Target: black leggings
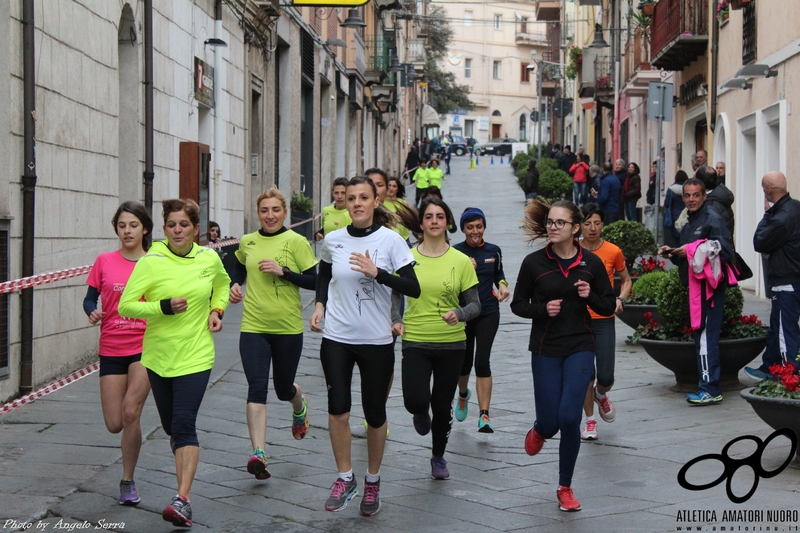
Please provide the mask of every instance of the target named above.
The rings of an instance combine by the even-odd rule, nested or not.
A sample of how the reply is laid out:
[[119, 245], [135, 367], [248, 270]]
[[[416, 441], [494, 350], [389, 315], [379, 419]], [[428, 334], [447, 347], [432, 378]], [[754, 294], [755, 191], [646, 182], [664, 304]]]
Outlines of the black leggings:
[[[452, 404], [464, 355], [464, 349], [436, 349], [412, 347], [403, 347], [402, 384], [405, 408], [413, 415], [427, 413], [430, 406], [432, 413], [432, 452], [435, 457], [444, 455], [452, 423]], [[429, 386], [433, 375], [433, 387]]]
[[303, 346], [303, 334], [284, 335], [241, 332], [240, 336], [239, 347], [242, 364], [248, 383], [247, 403], [266, 404], [271, 361], [273, 365], [273, 386], [278, 399], [282, 401], [289, 401], [293, 399], [297, 392], [294, 382]]
[[476, 318], [466, 322], [466, 351], [460, 375], [465, 377], [470, 374], [473, 364], [473, 352], [474, 354], [475, 377], [484, 378], [491, 377], [490, 358], [492, 346], [499, 326], [500, 314], [498, 312]]
[[361, 379], [361, 388], [362, 404], [366, 421], [372, 428], [380, 428], [386, 421], [386, 409], [387, 393], [394, 371], [395, 356], [392, 344], [380, 345], [351, 345], [323, 338], [320, 353], [320, 360], [322, 365], [328, 391], [328, 412], [332, 415], [342, 415], [350, 412], [352, 404], [351, 390], [354, 367], [357, 363]]
[[147, 371], [153, 395], [165, 433], [173, 438], [175, 449], [187, 446], [199, 446], [196, 430], [197, 415], [209, 381], [211, 369], [196, 373], [169, 378], [163, 377], [148, 369]]

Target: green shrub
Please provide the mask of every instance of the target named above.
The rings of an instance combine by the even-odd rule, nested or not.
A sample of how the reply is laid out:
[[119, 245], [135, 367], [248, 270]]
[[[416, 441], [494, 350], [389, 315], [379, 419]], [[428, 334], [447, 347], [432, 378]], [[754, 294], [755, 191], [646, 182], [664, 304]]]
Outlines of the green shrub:
[[528, 168], [528, 164], [520, 165], [518, 169], [514, 172], [517, 179], [517, 183], [520, 188], [524, 190], [524, 184], [526, 179]]
[[555, 159], [543, 157], [542, 159], [537, 162], [537, 169], [540, 175], [540, 176], [549, 170], [553, 170], [558, 169], [558, 163]]
[[653, 233], [642, 224], [635, 221], [628, 221], [620, 220], [604, 227], [601, 236], [604, 239], [618, 246], [624, 255], [627, 266], [630, 272], [637, 258], [645, 254], [655, 254], [657, 250], [655, 239]]
[[[660, 289], [655, 298], [658, 309], [663, 321], [663, 325], [667, 334], [667, 338], [679, 337], [686, 326], [691, 325], [688, 297], [688, 288], [681, 283], [677, 267], [669, 271], [660, 285]], [[723, 312], [723, 329], [722, 336], [725, 337], [725, 326], [736, 320], [741, 316], [744, 302], [741, 290], [738, 286], [726, 288], [725, 295], [725, 304]]]
[[540, 178], [538, 194], [552, 200], [562, 199], [568, 195], [571, 195], [573, 188], [573, 181], [567, 173], [557, 169], [550, 169], [542, 173], [540, 169]]
[[301, 192], [297, 192], [292, 195], [290, 205], [292, 211], [309, 212], [313, 211], [314, 205], [313, 200], [304, 195], [305, 194]]
[[662, 292], [662, 284], [668, 273], [663, 271], [657, 271], [644, 274], [633, 284], [632, 288], [630, 301], [634, 302], [638, 304], [655, 305], [657, 295]]
[[530, 157], [527, 153], [523, 152], [518, 152], [511, 161], [511, 165], [515, 173], [518, 173], [521, 168], [527, 170], [528, 160], [529, 162]]

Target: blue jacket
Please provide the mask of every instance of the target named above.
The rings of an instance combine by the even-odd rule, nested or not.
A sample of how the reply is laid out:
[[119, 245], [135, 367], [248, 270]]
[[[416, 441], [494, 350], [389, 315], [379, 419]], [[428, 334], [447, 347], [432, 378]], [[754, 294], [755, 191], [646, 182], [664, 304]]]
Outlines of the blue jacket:
[[621, 184], [618, 177], [611, 172], [602, 179], [596, 202], [606, 213], [616, 213], [619, 208], [619, 200], [621, 192]]

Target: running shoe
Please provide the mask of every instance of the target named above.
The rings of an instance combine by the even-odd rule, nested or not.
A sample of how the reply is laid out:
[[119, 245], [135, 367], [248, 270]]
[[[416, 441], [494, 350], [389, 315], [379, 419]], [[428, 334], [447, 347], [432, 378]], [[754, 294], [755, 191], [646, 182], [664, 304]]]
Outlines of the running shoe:
[[[366, 431], [369, 427], [368, 423], [365, 419], [364, 421], [364, 428]], [[390, 434], [390, 431], [387, 424], [386, 437], [388, 438]]]
[[247, 463], [247, 472], [253, 475], [259, 480], [267, 480], [271, 475], [268, 469], [268, 464], [265, 455], [265, 451], [258, 447], [250, 457]]
[[559, 508], [561, 511], [570, 512], [580, 511], [581, 507], [580, 503], [574, 496], [572, 489], [569, 487], [559, 487], [557, 490], [557, 496], [559, 504]]
[[598, 440], [598, 435], [596, 429], [597, 424], [596, 420], [587, 420], [585, 424], [585, 429], [581, 433], [581, 440]]
[[719, 403], [723, 401], [722, 395], [714, 396], [707, 392], [699, 389], [696, 393], [687, 394], [686, 398], [687, 402], [693, 405], [709, 405]]
[[431, 418], [428, 412], [425, 413], [413, 415], [413, 423], [414, 427], [418, 434], [423, 436], [427, 435], [430, 431], [431, 427]]
[[539, 453], [543, 446], [546, 440], [540, 436], [536, 430], [532, 427], [527, 434], [525, 440], [525, 450], [528, 455], [533, 456]]
[[431, 477], [436, 480], [446, 480], [450, 479], [450, 474], [447, 468], [447, 461], [441, 456], [435, 456], [431, 458]]
[[325, 507], [326, 511], [338, 512], [344, 510], [351, 499], [356, 496], [358, 492], [356, 479], [354, 478], [350, 481], [345, 481], [341, 479], [337, 479], [331, 487], [331, 496], [326, 500]]
[[468, 401], [471, 396], [471, 390], [467, 388], [466, 396], [461, 397], [460, 393], [457, 395], [455, 411], [455, 416], [456, 420], [460, 422], [466, 420], [468, 413]]
[[364, 494], [360, 506], [360, 513], [365, 516], [373, 516], [379, 512], [381, 505], [379, 493], [380, 491], [380, 479], [375, 483], [370, 483], [365, 481], [364, 490]]
[[131, 506], [136, 505], [140, 502], [140, 497], [136, 488], [135, 482], [132, 480], [121, 480], [119, 486], [120, 492], [119, 505], [127, 505]]
[[309, 428], [309, 422], [307, 410], [307, 399], [305, 395], [302, 396], [302, 410], [299, 414], [292, 411], [292, 416], [293, 420], [292, 427], [292, 434], [296, 440], [300, 440], [304, 438]]
[[606, 394], [601, 400], [595, 388], [594, 399], [598, 406], [599, 413], [601, 417], [605, 422], [609, 423], [614, 422], [616, 415], [616, 410], [613, 404], [610, 400]]
[[494, 433], [493, 427], [491, 423], [491, 420], [488, 414], [483, 414], [478, 420], [478, 431], [482, 433]]
[[761, 381], [773, 377], [759, 368], [745, 367], [744, 370], [747, 375], [751, 378], [757, 381]]
[[172, 500], [172, 503], [164, 509], [162, 516], [163, 520], [170, 522], [175, 526], [182, 527], [192, 527], [192, 510], [189, 501], [177, 494]]

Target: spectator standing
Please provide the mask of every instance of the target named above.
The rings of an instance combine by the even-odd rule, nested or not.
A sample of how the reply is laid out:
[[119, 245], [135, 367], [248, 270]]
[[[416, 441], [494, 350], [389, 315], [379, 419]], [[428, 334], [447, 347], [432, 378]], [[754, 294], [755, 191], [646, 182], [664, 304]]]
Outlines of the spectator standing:
[[719, 184], [726, 185], [726, 163], [721, 161], [716, 163], [717, 180]]
[[599, 193], [600, 185], [604, 176], [603, 170], [597, 165], [590, 166], [589, 175], [590, 190], [589, 193], [592, 198], [596, 198], [598, 193]]
[[648, 187], [646, 195], [646, 201], [648, 205], [654, 205], [656, 201], [655, 195], [656, 193], [657, 166], [658, 162], [654, 161], [651, 166], [649, 177]]
[[569, 171], [573, 178], [573, 198], [576, 205], [582, 205], [586, 202], [588, 191], [588, 175], [590, 167], [587, 162], [582, 158], [576, 158], [576, 162], [571, 165]]
[[531, 200], [536, 198], [538, 194], [539, 180], [540, 176], [536, 166], [538, 162], [534, 159], [530, 159], [528, 163], [528, 167], [523, 189], [525, 193], [526, 200]]
[[563, 154], [559, 160], [558, 159], [560, 169], [569, 174], [571, 169], [572, 165], [576, 163], [577, 159], [574, 153], [571, 152], [571, 147], [568, 145], [564, 146]]
[[409, 177], [409, 182], [414, 182], [414, 176], [419, 165], [421, 159], [419, 154], [419, 150], [411, 149], [408, 154], [404, 166], [405, 170]]
[[[688, 394], [685, 399], [692, 405], [708, 405], [723, 401], [720, 384], [720, 362], [719, 341], [723, 317], [727, 279], [725, 267], [733, 257], [733, 241], [722, 217], [705, 203], [707, 197], [704, 182], [693, 178], [686, 181], [683, 186], [683, 197], [688, 213], [688, 221], [680, 233], [680, 248], [671, 249], [662, 245], [659, 254], [669, 258], [678, 266], [681, 282], [689, 287], [689, 307], [691, 311], [691, 323], [696, 349], [699, 380], [697, 392]], [[716, 249], [720, 264], [718, 269], [708, 268], [706, 264], [712, 262], [710, 249]], [[693, 273], [698, 269], [719, 272], [719, 276], [710, 275], [702, 280]], [[702, 259], [705, 252], [707, 259]]]
[[444, 159], [446, 167], [445, 175], [450, 175], [451, 173], [450, 165], [451, 159], [451, 143], [446, 143], [444, 150]]
[[679, 240], [679, 231], [674, 224], [678, 219], [685, 208], [683, 197], [683, 183], [688, 180], [688, 176], [685, 171], [680, 170], [676, 173], [674, 183], [668, 188], [665, 196], [663, 225], [666, 230], [665, 235], [665, 244], [671, 247], [677, 247]]
[[221, 241], [221, 230], [219, 224], [213, 221], [209, 221], [208, 228], [208, 243], [217, 243]]
[[618, 220], [619, 208], [619, 201], [621, 194], [621, 182], [616, 173], [611, 172], [610, 163], [604, 163], [604, 169], [607, 173], [600, 183], [596, 201], [601, 210], [605, 212], [605, 218], [604, 223], [608, 225]]
[[716, 171], [707, 165], [698, 169], [697, 174], [698, 178], [705, 183], [707, 194], [707, 202], [711, 208], [721, 215], [725, 222], [728, 231], [733, 235], [735, 226], [735, 216], [732, 207], [734, 200], [734, 195], [725, 185], [718, 185]]
[[758, 225], [753, 238], [754, 250], [769, 257], [766, 263], [766, 277], [773, 294], [769, 329], [767, 335], [767, 345], [762, 357], [762, 364], [757, 368], [745, 367], [747, 375], [759, 380], [770, 377], [770, 366], [794, 359], [800, 347], [800, 328], [797, 323], [800, 318], [800, 201], [791, 198], [788, 192], [786, 178], [783, 173], [776, 171], [766, 173], [762, 180], [762, 189], [765, 195], [764, 207], [765, 213]]
[[472, 135], [470, 135], [467, 140], [466, 144], [470, 154], [470, 160], [474, 154], [474, 149], [476, 142]]
[[630, 221], [637, 221], [636, 205], [638, 200], [642, 196], [641, 191], [641, 184], [640, 169], [636, 163], [629, 163], [626, 179], [622, 182], [622, 199], [624, 208], [625, 218]]
[[695, 154], [698, 167], [697, 171], [698, 170], [703, 167], [707, 167], [707, 157], [708, 159], [707, 151], [703, 149], [699, 149]]

